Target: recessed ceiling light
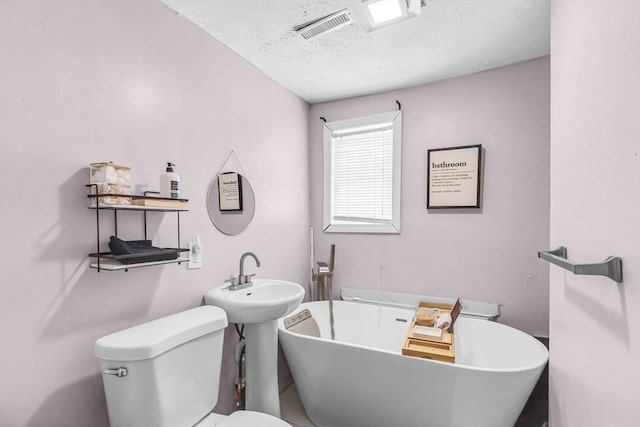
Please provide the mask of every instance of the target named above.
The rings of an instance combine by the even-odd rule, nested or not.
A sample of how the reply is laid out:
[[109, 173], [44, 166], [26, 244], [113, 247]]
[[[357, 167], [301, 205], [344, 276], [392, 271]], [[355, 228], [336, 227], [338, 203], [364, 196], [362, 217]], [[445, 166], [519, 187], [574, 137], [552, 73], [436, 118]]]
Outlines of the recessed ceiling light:
[[374, 31], [403, 21], [412, 18], [420, 16], [422, 4], [424, 3], [420, 0], [354, 0], [354, 4], [352, 8], [352, 14], [364, 32]]
[[366, 6], [371, 17], [375, 25], [378, 25], [384, 22], [389, 21], [402, 16], [402, 10], [397, 0], [379, 0], [373, 2], [367, 3]]

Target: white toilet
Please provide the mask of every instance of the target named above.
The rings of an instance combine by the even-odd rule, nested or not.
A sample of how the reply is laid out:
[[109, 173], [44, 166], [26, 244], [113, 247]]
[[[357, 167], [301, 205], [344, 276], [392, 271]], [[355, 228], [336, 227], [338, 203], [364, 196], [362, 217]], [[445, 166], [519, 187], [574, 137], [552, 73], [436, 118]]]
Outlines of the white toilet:
[[224, 330], [228, 324], [226, 314], [221, 308], [213, 306], [201, 306], [120, 331], [97, 340], [95, 344], [95, 355], [100, 360], [110, 423], [111, 427], [280, 427], [292, 427], [282, 420], [266, 414], [250, 411], [237, 411], [227, 417], [210, 412], [217, 403], [222, 355]]

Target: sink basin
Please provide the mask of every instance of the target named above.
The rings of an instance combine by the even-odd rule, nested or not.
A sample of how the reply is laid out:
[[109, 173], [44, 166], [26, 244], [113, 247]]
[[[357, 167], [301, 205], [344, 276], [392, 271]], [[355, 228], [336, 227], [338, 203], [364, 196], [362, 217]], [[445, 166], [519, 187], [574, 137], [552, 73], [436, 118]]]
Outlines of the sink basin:
[[230, 291], [227, 285], [207, 291], [204, 296], [206, 304], [218, 306], [224, 309], [230, 323], [260, 323], [280, 318], [294, 310], [301, 302], [304, 297], [305, 291], [300, 285], [289, 281], [270, 279], [254, 279], [251, 287]]

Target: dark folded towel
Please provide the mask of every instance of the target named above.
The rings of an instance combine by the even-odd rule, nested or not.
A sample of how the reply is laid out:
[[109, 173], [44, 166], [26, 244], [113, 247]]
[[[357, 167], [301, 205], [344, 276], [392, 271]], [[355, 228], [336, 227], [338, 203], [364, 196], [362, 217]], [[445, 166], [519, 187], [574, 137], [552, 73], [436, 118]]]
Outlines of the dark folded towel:
[[165, 249], [152, 246], [150, 240], [123, 241], [115, 236], [110, 236], [109, 248], [112, 254], [116, 256], [116, 260], [123, 264], [129, 264], [158, 261], [171, 260], [178, 258], [178, 251], [171, 249]]

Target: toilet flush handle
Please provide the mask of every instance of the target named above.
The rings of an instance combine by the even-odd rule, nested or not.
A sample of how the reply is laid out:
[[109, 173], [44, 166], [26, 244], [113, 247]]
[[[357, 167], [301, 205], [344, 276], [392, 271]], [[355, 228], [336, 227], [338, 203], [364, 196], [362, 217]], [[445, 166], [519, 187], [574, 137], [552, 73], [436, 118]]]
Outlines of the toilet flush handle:
[[118, 377], [123, 377], [127, 375], [128, 374], [128, 370], [123, 367], [119, 367], [121, 368], [105, 369], [104, 368], [103, 373], [109, 375], [115, 375]]

